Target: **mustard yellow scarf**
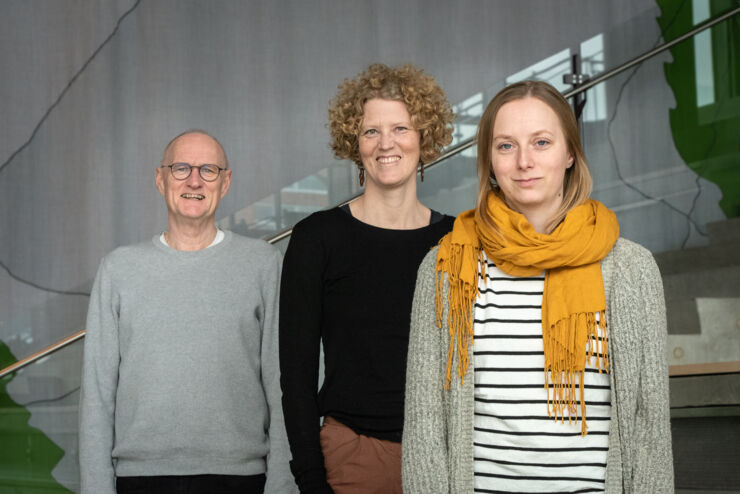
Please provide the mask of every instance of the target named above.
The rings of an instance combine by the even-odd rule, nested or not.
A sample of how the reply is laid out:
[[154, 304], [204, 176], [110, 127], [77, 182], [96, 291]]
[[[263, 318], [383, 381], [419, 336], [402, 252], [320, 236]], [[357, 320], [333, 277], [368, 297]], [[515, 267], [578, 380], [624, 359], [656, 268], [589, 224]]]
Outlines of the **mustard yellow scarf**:
[[[478, 294], [478, 272], [485, 274], [485, 264], [481, 250], [502, 271], [513, 276], [532, 276], [546, 270], [542, 308], [542, 319], [545, 362], [545, 386], [548, 390], [548, 414], [562, 420], [567, 412], [569, 421], [576, 416], [576, 383], [578, 383], [583, 435], [587, 432], [583, 381], [586, 361], [601, 353], [604, 361], [604, 370], [608, 372], [608, 352], [605, 338], [599, 340], [599, 327], [605, 337], [606, 323], [606, 304], [600, 262], [612, 248], [619, 235], [619, 227], [615, 214], [598, 201], [590, 200], [570, 210], [564, 220], [549, 234], [538, 234], [524, 216], [510, 209], [496, 193], [489, 193], [487, 200], [488, 213], [500, 230], [500, 234], [485, 226], [474, 210], [462, 213], [456, 220], [452, 231], [441, 240], [436, 265], [437, 274], [436, 323], [441, 329], [443, 313], [442, 289], [443, 273], [449, 275], [448, 320], [450, 338], [445, 387], [449, 387], [454, 349], [458, 348], [458, 376], [463, 380], [469, 364], [468, 348], [473, 338], [473, 306]], [[549, 383], [553, 384], [553, 397], [549, 391]], [[597, 365], [601, 372], [601, 359], [597, 359]]]

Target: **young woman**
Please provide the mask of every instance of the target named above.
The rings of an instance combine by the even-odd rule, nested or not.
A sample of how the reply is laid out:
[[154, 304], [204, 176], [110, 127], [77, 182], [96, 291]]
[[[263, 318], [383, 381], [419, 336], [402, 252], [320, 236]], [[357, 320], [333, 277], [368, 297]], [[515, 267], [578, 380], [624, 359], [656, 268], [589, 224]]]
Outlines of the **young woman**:
[[[358, 167], [360, 184], [366, 186], [363, 194], [348, 206], [315, 213], [295, 226], [284, 260], [280, 307], [280, 356], [284, 414], [293, 459], [291, 466], [301, 493], [401, 493], [401, 446], [405, 370], [412, 298], [417, 269], [424, 255], [450, 230], [454, 219], [426, 208], [417, 198], [417, 169], [435, 158], [451, 140], [452, 112], [444, 94], [431, 77], [411, 65], [393, 68], [375, 63], [352, 80], [344, 81], [329, 110], [332, 145], [336, 157], [354, 160]], [[325, 353], [325, 376], [321, 391], [317, 394], [320, 341]]]
[[665, 308], [660, 274], [649, 251], [620, 237], [616, 215], [599, 202], [589, 199], [592, 183], [580, 142], [576, 120], [566, 100], [551, 85], [526, 80], [503, 89], [489, 104], [478, 127], [479, 194], [476, 208], [457, 217], [452, 232], [421, 262], [413, 306], [407, 373], [403, 452], [403, 493], [543, 492], [673, 492], [673, 476], [669, 421]]

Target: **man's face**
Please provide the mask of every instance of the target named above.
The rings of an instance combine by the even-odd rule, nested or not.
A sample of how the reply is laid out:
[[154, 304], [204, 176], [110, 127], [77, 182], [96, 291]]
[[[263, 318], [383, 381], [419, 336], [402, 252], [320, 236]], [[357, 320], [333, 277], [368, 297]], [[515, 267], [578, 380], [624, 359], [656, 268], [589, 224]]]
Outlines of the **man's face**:
[[[156, 186], [166, 200], [169, 222], [203, 222], [209, 223], [215, 219], [215, 213], [220, 201], [226, 194], [230, 186], [231, 170], [222, 170], [214, 182], [203, 181], [197, 169], [193, 168], [189, 177], [183, 180], [178, 180], [173, 177], [169, 166], [158, 167], [156, 173]], [[209, 164], [222, 168], [226, 166], [224, 154], [218, 143], [209, 136], [198, 133], [191, 133], [180, 137], [172, 145], [166, 156], [163, 165], [171, 165], [175, 163], [184, 163], [194, 166]]]

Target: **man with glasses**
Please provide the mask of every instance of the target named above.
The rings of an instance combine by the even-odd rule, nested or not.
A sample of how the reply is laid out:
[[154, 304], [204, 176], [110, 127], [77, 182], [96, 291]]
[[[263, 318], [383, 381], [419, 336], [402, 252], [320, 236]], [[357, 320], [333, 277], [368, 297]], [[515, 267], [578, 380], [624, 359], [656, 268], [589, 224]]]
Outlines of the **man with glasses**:
[[224, 150], [216, 139], [203, 131], [188, 131], [174, 138], [167, 146], [160, 166], [156, 171], [156, 186], [165, 199], [168, 213], [168, 230], [145, 243], [116, 249], [102, 260], [94, 285], [88, 313], [80, 410], [80, 459], [82, 492], [93, 494], [117, 493], [285, 493], [298, 492], [289, 469], [290, 454], [285, 433], [280, 400], [277, 326], [280, 253], [269, 244], [217, 229], [214, 216], [220, 201], [228, 192], [232, 174]]

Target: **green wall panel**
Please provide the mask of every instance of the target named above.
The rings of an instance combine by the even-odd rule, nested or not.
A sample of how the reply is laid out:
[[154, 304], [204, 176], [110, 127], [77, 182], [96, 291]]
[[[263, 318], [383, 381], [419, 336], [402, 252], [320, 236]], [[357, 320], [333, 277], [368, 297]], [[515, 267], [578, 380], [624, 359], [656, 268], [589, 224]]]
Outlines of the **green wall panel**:
[[[12, 374], [0, 379], [0, 494], [59, 494], [72, 492], [59, 484], [52, 476], [51, 471], [65, 453], [40, 430], [28, 424], [31, 413], [11, 399], [6, 390], [8, 384], [15, 376]], [[17, 361], [5, 344], [0, 341], [0, 368], [4, 368]]]

